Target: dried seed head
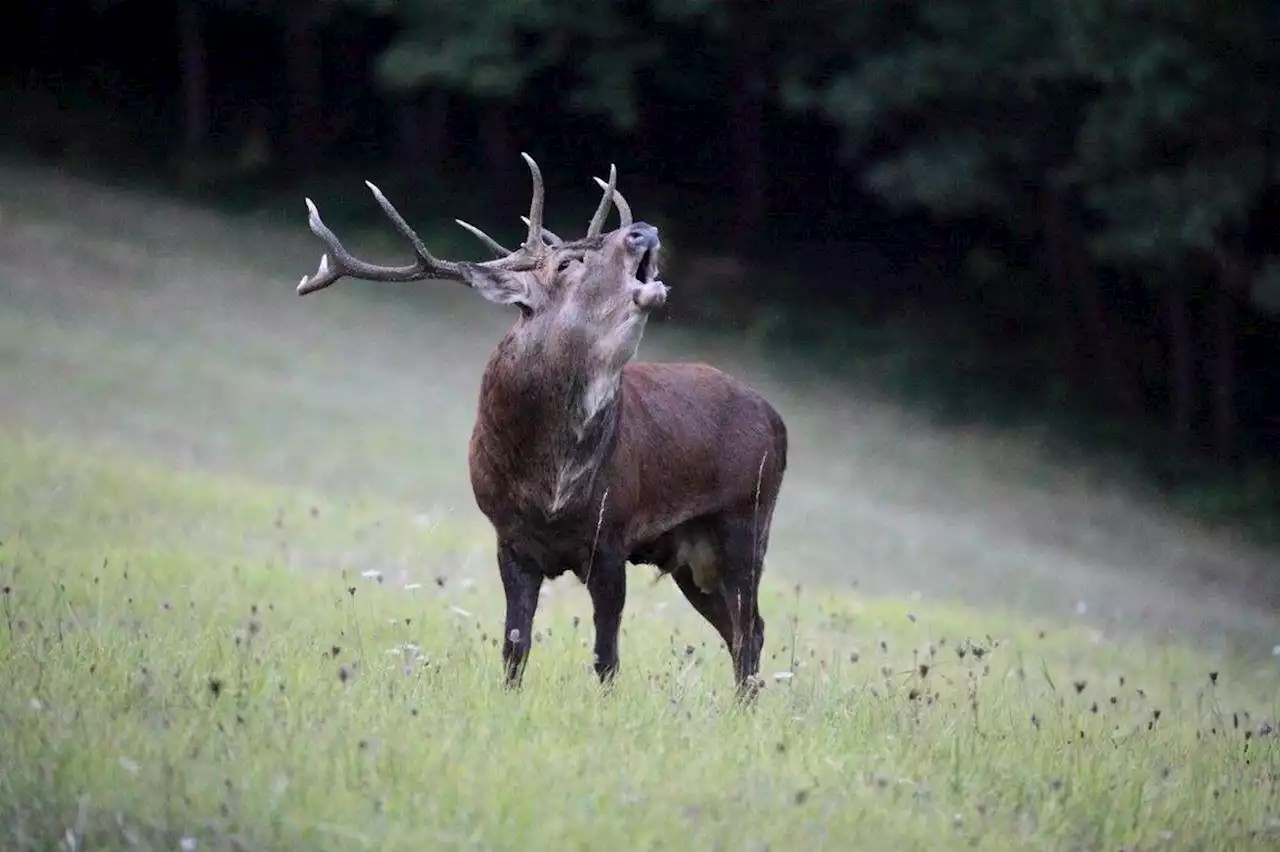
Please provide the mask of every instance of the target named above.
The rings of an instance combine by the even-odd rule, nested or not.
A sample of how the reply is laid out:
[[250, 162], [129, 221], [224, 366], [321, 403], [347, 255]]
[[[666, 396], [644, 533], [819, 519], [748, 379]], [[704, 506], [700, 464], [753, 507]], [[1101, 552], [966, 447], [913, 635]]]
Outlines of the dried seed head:
[[1218, 671], [1210, 671], [1209, 674], [1209, 678], [1212, 684], [1216, 685], [1218, 678]]
[[211, 677], [207, 683], [207, 687], [212, 697], [216, 699], [221, 695], [223, 688], [223, 683], [221, 679], [216, 677]]
[[513, 644], [521, 642], [521, 631], [517, 628], [513, 628], [509, 631], [508, 640]]
[[1073, 681], [1073, 685], [1077, 694], [1081, 693], [1085, 689], [1087, 685], [1087, 681], [1083, 679]]

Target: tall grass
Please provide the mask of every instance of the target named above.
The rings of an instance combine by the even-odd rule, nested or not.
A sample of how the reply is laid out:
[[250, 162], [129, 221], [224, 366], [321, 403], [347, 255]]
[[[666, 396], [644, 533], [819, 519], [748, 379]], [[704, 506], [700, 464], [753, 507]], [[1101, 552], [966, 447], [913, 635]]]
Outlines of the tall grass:
[[[1272, 734], [1277, 678], [1266, 660], [1217, 659], [1178, 645], [1124, 643], [1068, 625], [1026, 625], [1006, 616], [900, 601], [868, 601], [789, 585], [777, 567], [766, 579], [766, 689], [753, 711], [735, 707], [727, 652], [670, 587], [633, 570], [618, 682], [602, 690], [591, 672], [588, 597], [570, 581], [553, 584], [543, 601], [524, 690], [505, 692], [497, 654], [502, 597], [489, 563], [463, 557], [449, 529], [414, 527], [395, 506], [345, 507], [304, 495], [102, 456], [10, 434], [0, 441], [0, 662], [0, 830], [5, 848], [142, 849], [603, 849], [1272, 848], [1280, 838], [1280, 751]], [[238, 533], [299, 543], [290, 557], [230, 544]], [[307, 570], [314, 557], [357, 551], [365, 566]], [[385, 568], [403, 558], [406, 542], [416, 542], [419, 571], [404, 576]], [[371, 515], [388, 519], [376, 536], [365, 523]]]

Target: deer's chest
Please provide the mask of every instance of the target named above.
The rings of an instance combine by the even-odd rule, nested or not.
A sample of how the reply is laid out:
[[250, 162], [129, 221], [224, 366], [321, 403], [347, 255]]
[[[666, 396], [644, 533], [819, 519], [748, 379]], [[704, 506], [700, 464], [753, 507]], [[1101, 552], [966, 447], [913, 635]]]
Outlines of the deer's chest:
[[597, 528], [583, 518], [548, 519], [536, 513], [505, 518], [501, 525], [495, 523], [495, 529], [500, 539], [525, 567], [552, 578], [568, 572], [582, 576], [589, 566], [605, 555], [612, 554], [616, 548], [610, 531], [602, 527]]

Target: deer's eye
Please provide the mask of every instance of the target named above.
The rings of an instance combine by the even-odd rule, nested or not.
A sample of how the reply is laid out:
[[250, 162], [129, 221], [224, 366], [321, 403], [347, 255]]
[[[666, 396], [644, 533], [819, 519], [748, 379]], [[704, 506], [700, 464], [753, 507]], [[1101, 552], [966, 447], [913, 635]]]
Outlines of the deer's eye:
[[573, 263], [581, 261], [578, 257], [571, 256], [563, 259], [558, 263], [557, 270], [558, 273], [565, 273]]

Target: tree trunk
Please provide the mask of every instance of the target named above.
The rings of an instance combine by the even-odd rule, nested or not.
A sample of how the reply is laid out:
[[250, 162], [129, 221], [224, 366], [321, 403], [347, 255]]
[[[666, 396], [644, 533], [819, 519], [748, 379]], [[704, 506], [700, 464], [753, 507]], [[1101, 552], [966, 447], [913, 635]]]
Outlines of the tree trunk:
[[1245, 253], [1238, 248], [1216, 247], [1212, 253], [1218, 269], [1218, 285], [1214, 293], [1211, 322], [1214, 345], [1214, 359], [1212, 373], [1212, 426], [1215, 455], [1224, 462], [1234, 460], [1237, 452], [1238, 424], [1238, 410], [1236, 397], [1238, 354], [1238, 314], [1241, 303], [1248, 303], [1256, 275]]
[[450, 106], [448, 90], [437, 87], [431, 87], [426, 90], [415, 92], [403, 98], [397, 106], [397, 123], [399, 158], [402, 165], [413, 172], [438, 171], [448, 156]]
[[1066, 273], [1079, 300], [1083, 323], [1088, 332], [1096, 366], [1092, 380], [1099, 384], [1108, 402], [1127, 418], [1137, 420], [1143, 412], [1132, 370], [1123, 352], [1117, 321], [1090, 261], [1076, 210], [1072, 201], [1061, 189], [1050, 189], [1051, 220], [1059, 230], [1056, 238], [1061, 248]]
[[32, 70], [39, 72], [51, 72], [56, 70], [60, 50], [64, 45], [59, 4], [53, 2], [35, 3], [37, 22], [37, 42], [34, 46], [35, 57]]
[[284, 54], [287, 107], [287, 146], [293, 168], [304, 173], [311, 170], [319, 160], [326, 142], [321, 131], [321, 120], [323, 105], [322, 53], [314, 3], [309, 0], [294, 0], [287, 9], [284, 37]]
[[732, 161], [736, 188], [733, 242], [738, 250], [746, 250], [755, 243], [756, 232], [764, 218], [766, 205], [764, 175], [763, 116], [767, 82], [765, 67], [767, 46], [766, 35], [759, 11], [751, 0], [739, 0], [735, 9], [736, 29], [734, 36], [734, 79], [730, 81], [728, 104]]
[[1215, 346], [1212, 389], [1214, 452], [1220, 460], [1229, 461], [1235, 458], [1236, 450], [1238, 415], [1236, 401], [1237, 367], [1237, 295], [1232, 288], [1219, 287], [1215, 294], [1213, 316], [1213, 332]]
[[1190, 311], [1190, 295], [1186, 288], [1177, 284], [1170, 284], [1165, 292], [1167, 330], [1169, 346], [1169, 362], [1168, 377], [1170, 432], [1177, 447], [1186, 448], [1191, 445], [1195, 407], [1196, 368]]
[[1064, 378], [1069, 392], [1074, 392], [1084, 383], [1085, 371], [1082, 364], [1078, 338], [1079, 330], [1078, 313], [1072, 285], [1070, 267], [1067, 257], [1067, 244], [1065, 214], [1060, 198], [1054, 190], [1046, 190], [1043, 197], [1044, 235], [1046, 262], [1053, 297], [1055, 337], [1058, 364], [1054, 366]]
[[199, 0], [180, 0], [178, 7], [178, 38], [180, 49], [183, 127], [181, 156], [188, 165], [196, 165], [208, 150], [209, 132], [209, 84], [204, 32], [204, 13]]
[[506, 187], [511, 176], [515, 174], [517, 165], [523, 168], [512, 135], [506, 102], [493, 99], [483, 104], [480, 122], [480, 130], [485, 161], [482, 165], [484, 174], [489, 176], [495, 189]]

